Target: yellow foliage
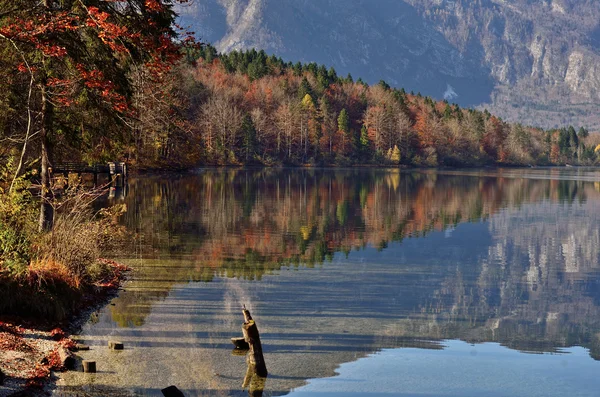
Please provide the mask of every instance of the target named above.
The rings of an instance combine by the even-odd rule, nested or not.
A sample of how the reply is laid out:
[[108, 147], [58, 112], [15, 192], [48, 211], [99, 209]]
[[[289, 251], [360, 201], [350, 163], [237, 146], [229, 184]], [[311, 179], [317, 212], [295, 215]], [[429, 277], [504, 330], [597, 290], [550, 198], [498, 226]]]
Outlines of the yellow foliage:
[[82, 280], [72, 274], [66, 265], [55, 261], [51, 259], [41, 259], [32, 261], [28, 269], [28, 279], [32, 282], [40, 284], [51, 284], [58, 281], [63, 282], [72, 287], [79, 288], [81, 284]]
[[301, 226], [300, 229], [301, 235], [302, 233], [302, 237], [305, 241], [308, 240], [310, 238], [311, 230], [312, 229], [307, 226]]

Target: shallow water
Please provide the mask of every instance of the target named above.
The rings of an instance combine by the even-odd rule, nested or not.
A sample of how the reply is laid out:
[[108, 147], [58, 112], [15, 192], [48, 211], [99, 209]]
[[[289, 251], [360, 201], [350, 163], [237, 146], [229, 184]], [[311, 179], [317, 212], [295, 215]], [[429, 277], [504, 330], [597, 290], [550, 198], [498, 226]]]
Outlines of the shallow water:
[[[241, 336], [241, 304], [250, 308], [260, 330], [269, 373], [263, 395], [320, 395], [528, 396], [597, 395], [600, 346], [600, 170], [574, 169], [489, 170], [405, 172], [389, 170], [202, 170], [192, 175], [147, 177], [131, 180], [125, 197], [117, 193], [101, 205], [126, 204], [127, 211], [120, 221], [138, 237], [121, 260], [135, 269], [123, 292], [85, 325], [79, 338], [93, 348], [80, 356], [98, 361], [99, 374], [65, 373], [57, 386], [55, 395], [161, 395], [160, 389], [175, 384], [187, 395], [260, 395], [257, 385], [242, 387], [247, 369], [244, 357], [232, 354], [231, 337]], [[116, 353], [105, 348], [109, 339], [125, 342], [126, 350]]]

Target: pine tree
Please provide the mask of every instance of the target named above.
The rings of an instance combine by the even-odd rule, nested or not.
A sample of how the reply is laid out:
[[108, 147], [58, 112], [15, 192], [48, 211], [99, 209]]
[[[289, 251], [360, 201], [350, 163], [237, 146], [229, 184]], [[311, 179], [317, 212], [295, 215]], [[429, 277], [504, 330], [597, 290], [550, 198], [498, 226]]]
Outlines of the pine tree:
[[367, 161], [371, 159], [371, 154], [372, 156], [371, 150], [367, 127], [364, 124], [361, 128], [360, 143], [360, 148], [363, 159], [367, 160]]
[[583, 127], [580, 127], [578, 134], [579, 139], [582, 140], [588, 137], [589, 135], [589, 133], [587, 129], [582, 126]]
[[303, 76], [303, 78], [300, 85], [298, 89], [298, 97], [301, 101], [302, 100], [304, 99], [306, 95], [313, 97], [312, 87], [311, 87], [309, 82], [307, 78]]
[[338, 130], [341, 135], [342, 141], [342, 153], [346, 154], [346, 150], [349, 144], [351, 144], [350, 129], [350, 121], [348, 113], [344, 107], [339, 114], [338, 119]]
[[242, 125], [243, 146], [242, 149], [246, 164], [252, 159], [256, 151], [256, 130], [251, 118], [247, 113], [243, 118]]

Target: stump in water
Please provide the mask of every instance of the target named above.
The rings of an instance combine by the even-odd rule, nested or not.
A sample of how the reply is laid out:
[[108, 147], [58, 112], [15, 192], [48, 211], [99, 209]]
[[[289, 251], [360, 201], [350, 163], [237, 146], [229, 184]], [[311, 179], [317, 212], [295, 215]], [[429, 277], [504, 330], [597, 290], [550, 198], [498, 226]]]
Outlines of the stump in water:
[[95, 361], [87, 360], [83, 360], [82, 364], [83, 366], [83, 371], [86, 373], [95, 373], [97, 370]]
[[267, 377], [268, 374], [263, 355], [259, 332], [255, 322], [252, 318], [249, 311], [244, 306], [243, 313], [245, 321], [242, 327], [242, 331], [245, 339], [249, 346], [249, 355], [248, 357], [249, 365], [253, 365], [255, 374], [261, 377]]
[[109, 341], [108, 344], [109, 349], [114, 350], [122, 350], [124, 349], [124, 345], [122, 342], [116, 341]]

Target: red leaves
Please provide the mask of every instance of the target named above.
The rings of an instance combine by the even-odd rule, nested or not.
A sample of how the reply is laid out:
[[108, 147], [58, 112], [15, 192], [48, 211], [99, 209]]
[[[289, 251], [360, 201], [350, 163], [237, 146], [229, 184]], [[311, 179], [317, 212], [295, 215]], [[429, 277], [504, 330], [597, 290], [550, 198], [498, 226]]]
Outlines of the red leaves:
[[[175, 3], [185, 4], [188, 0], [135, 0], [128, 2], [121, 0], [105, 0], [100, 2], [75, 2], [80, 5], [67, 6], [61, 11], [41, 6], [26, 10], [19, 10], [3, 18], [0, 34], [12, 41], [20, 59], [14, 63], [14, 69], [20, 73], [33, 73], [37, 86], [46, 85], [52, 102], [58, 106], [69, 107], [89, 97], [80, 95], [83, 90], [88, 90], [103, 107], [126, 116], [132, 116], [132, 111], [125, 88], [114, 83], [121, 80], [117, 75], [126, 75], [132, 68], [131, 63], [140, 67], [145, 66], [149, 72], [151, 82], [160, 86], [169, 75], [173, 66], [183, 57], [181, 46], [195, 46], [195, 39], [187, 32], [178, 40], [174, 39], [176, 30], [184, 31], [179, 27], [165, 25], [172, 19], [171, 8]], [[95, 3], [88, 6], [84, 3]]]
[[130, 270], [130, 268], [124, 265], [111, 260], [103, 259], [99, 259], [99, 262], [108, 265], [112, 268], [112, 272], [103, 280], [96, 285], [100, 287], [111, 289], [118, 288], [122, 279], [123, 279], [124, 273]]
[[64, 338], [65, 338], [65, 334], [64, 331], [59, 328], [55, 328], [49, 333], [53, 340], [58, 341], [59, 341]]
[[40, 49], [44, 54], [50, 57], [63, 57], [67, 55], [67, 51], [66, 48], [58, 45], [57, 45], [38, 44], [40, 45], [36, 45], [36, 48]]
[[85, 87], [99, 94], [112, 108], [114, 110], [120, 113], [125, 113], [129, 111], [129, 106], [125, 97], [117, 92], [117, 86], [111, 81], [106, 79], [102, 71], [96, 70], [88, 71], [81, 63], [76, 66]]
[[146, 6], [148, 10], [155, 12], [160, 12], [163, 10], [163, 6], [156, 0], [145, 0], [145, 6]]
[[88, 8], [88, 17], [85, 23], [88, 27], [97, 28], [97, 36], [101, 39], [103, 43], [109, 46], [114, 52], [127, 52], [127, 48], [123, 44], [123, 39], [133, 39], [137, 37], [137, 35], [130, 34], [127, 27], [109, 21], [111, 16], [109, 13], [102, 11], [97, 7], [92, 6]]
[[20, 335], [7, 332], [0, 332], [0, 349], [10, 351], [16, 351], [31, 352], [32, 348], [24, 341]]

